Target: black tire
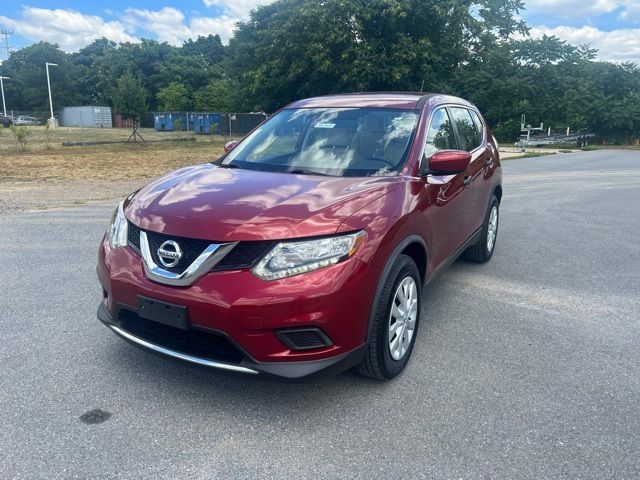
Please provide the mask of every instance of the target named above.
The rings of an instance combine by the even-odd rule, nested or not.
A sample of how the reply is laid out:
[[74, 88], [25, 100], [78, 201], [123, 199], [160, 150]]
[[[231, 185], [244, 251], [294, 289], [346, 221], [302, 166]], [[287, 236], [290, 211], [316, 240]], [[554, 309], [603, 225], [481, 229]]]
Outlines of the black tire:
[[[384, 284], [380, 295], [374, 307], [370, 336], [367, 351], [364, 359], [358, 368], [359, 373], [378, 380], [388, 380], [402, 372], [409, 360], [415, 343], [420, 319], [422, 286], [419, 272], [414, 260], [405, 255], [400, 255], [384, 280]], [[389, 347], [389, 322], [392, 304], [394, 300], [396, 291], [401, 282], [408, 277], [413, 278], [417, 287], [417, 316], [412, 338], [406, 352], [399, 360], [394, 360], [391, 355]]]
[[[464, 253], [464, 258], [469, 261], [476, 263], [484, 263], [489, 261], [494, 253], [496, 244], [499, 224], [499, 199], [494, 195], [492, 195], [485, 216], [480, 238], [476, 244], [468, 248]], [[494, 207], [496, 208], [497, 216], [496, 220], [495, 235], [493, 243], [490, 249], [488, 247], [489, 221], [491, 213]]]

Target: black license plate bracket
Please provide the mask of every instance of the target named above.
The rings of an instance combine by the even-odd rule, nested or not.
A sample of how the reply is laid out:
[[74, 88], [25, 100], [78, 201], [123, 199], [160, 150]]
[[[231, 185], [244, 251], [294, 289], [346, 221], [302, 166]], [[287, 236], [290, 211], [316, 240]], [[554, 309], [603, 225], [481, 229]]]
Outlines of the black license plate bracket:
[[142, 296], [138, 296], [138, 315], [142, 318], [177, 328], [184, 329], [188, 329], [189, 326], [187, 306], [177, 305]]

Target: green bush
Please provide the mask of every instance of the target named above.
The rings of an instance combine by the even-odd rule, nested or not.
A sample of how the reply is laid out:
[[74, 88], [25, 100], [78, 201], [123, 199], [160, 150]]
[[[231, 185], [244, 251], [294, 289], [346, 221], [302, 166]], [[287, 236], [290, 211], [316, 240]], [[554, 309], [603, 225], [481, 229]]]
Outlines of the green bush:
[[178, 118], [174, 120], [173, 125], [173, 130], [178, 133], [177, 134], [178, 139], [181, 139], [182, 135], [182, 128], [183, 130], [182, 119]]
[[27, 141], [28, 137], [31, 133], [29, 129], [25, 126], [20, 126], [10, 125], [10, 129], [14, 135], [15, 138], [19, 145], [21, 150], [24, 151], [26, 150]]
[[45, 146], [46, 150], [50, 150], [52, 147], [51, 148], [50, 137], [50, 123], [47, 121], [44, 126]]

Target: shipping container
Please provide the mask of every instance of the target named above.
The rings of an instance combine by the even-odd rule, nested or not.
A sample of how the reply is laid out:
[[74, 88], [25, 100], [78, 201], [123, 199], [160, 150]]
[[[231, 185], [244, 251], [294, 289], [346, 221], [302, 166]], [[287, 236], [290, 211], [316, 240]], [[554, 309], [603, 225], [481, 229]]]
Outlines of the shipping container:
[[61, 126], [68, 127], [101, 128], [112, 128], [112, 115], [110, 107], [98, 106], [76, 106], [74, 107], [64, 107], [59, 117], [59, 122]]

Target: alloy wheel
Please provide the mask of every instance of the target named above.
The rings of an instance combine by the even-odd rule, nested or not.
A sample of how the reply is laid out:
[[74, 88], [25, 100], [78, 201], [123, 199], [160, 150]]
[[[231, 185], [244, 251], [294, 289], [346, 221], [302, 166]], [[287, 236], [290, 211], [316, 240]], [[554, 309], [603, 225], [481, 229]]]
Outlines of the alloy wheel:
[[392, 301], [389, 323], [388, 347], [392, 358], [397, 361], [403, 358], [408, 350], [415, 331], [418, 309], [418, 290], [415, 280], [411, 277], [405, 277], [398, 286]]
[[498, 209], [497, 205], [493, 205], [490, 213], [487, 232], [487, 252], [491, 253], [494, 247], [497, 234], [498, 224]]

